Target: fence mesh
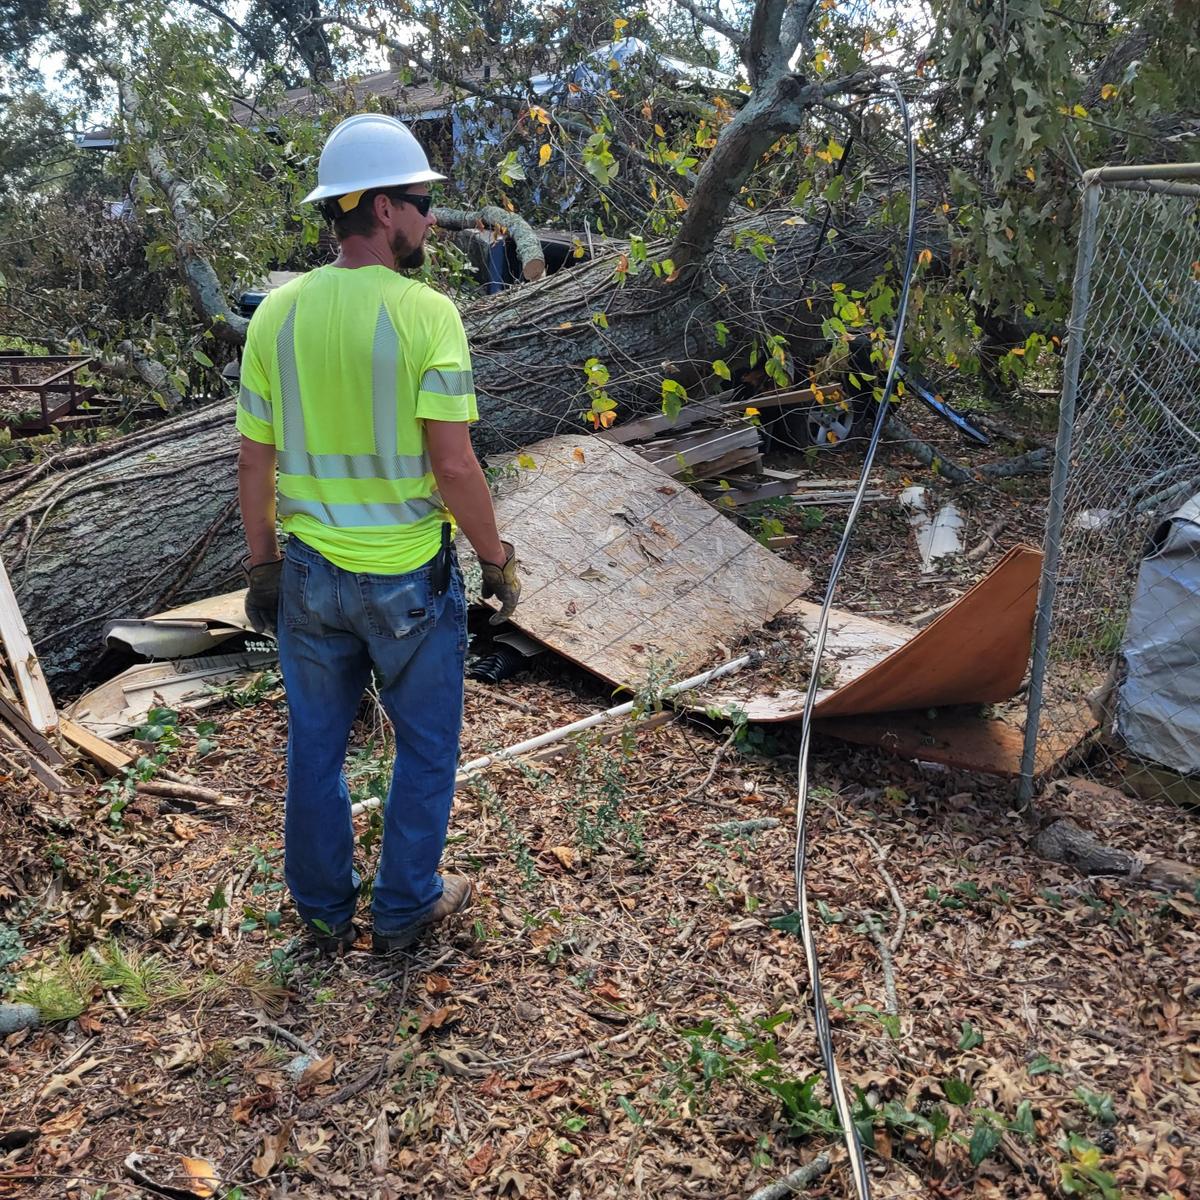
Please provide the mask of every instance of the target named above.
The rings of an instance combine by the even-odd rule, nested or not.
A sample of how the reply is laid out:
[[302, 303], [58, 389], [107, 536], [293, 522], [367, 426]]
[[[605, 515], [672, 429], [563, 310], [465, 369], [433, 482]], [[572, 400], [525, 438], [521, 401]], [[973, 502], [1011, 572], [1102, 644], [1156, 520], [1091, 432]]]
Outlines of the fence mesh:
[[1180, 790], [1200, 798], [1200, 191], [1200, 165], [1193, 183], [1147, 179], [1092, 184], [1081, 236], [1073, 329], [1082, 328], [1077, 384], [1072, 397], [1072, 363], [1068, 354], [1060, 444], [1068, 442], [1065, 480], [1060, 480], [1061, 512], [1052, 501], [1047, 530], [1047, 563], [1028, 721], [1037, 738], [1027, 741], [1026, 779], [1064, 768], [1150, 796]]

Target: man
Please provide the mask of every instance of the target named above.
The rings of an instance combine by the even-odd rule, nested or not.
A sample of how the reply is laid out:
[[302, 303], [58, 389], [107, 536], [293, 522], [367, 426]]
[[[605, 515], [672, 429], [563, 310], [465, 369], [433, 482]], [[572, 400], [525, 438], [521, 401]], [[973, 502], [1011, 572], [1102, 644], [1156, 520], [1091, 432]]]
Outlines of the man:
[[[467, 535], [483, 566], [484, 594], [499, 598], [503, 617], [513, 612], [520, 590], [512, 547], [499, 538], [488, 488], [469, 440], [468, 423], [478, 418], [468, 348], [460, 317], [449, 299], [399, 272], [419, 267], [432, 217], [429, 183], [441, 179], [408, 129], [394, 118], [362, 113], [337, 125], [322, 151], [317, 186], [305, 200], [320, 202], [340, 244], [338, 259], [271, 292], [253, 315], [243, 356], [236, 428], [240, 431], [239, 498], [249, 551], [246, 613], [258, 631], [276, 632], [289, 712], [284, 874], [298, 911], [324, 951], [349, 947], [358, 890], [349, 794], [343, 771], [348, 736], [372, 669], [396, 735], [396, 761], [384, 812], [384, 837], [372, 894], [373, 946], [382, 954], [409, 946], [425, 929], [469, 905], [472, 885], [460, 875], [439, 875], [459, 755], [467, 608], [451, 539], [455, 524]], [[282, 560], [276, 537], [276, 494], [288, 539]]]

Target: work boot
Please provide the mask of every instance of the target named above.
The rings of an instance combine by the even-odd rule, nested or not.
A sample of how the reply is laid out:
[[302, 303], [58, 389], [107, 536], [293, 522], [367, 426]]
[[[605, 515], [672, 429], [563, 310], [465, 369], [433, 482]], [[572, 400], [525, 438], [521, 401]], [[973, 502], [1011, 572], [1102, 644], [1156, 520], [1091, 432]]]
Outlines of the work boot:
[[349, 920], [333, 928], [321, 928], [311, 924], [305, 924], [321, 955], [329, 957], [338, 957], [351, 948], [357, 936], [357, 930], [353, 922]]
[[472, 884], [466, 877], [447, 873], [443, 878], [443, 893], [430, 911], [420, 920], [404, 929], [391, 933], [373, 932], [372, 950], [378, 954], [389, 954], [408, 948], [431, 926], [469, 907], [473, 894]]

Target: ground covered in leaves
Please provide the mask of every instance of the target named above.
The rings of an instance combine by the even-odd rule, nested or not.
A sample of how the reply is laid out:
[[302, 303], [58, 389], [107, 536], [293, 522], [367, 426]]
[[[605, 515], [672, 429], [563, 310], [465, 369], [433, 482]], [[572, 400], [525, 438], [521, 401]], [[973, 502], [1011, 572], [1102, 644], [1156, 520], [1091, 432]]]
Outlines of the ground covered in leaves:
[[[281, 883], [284, 710], [278, 684], [269, 676], [200, 713], [158, 713], [141, 746], [156, 769], [189, 774], [237, 803], [200, 811], [95, 780], [57, 808], [23, 781], [0, 781], [0, 956], [8, 999], [37, 1002], [47, 1020], [0, 1042], [0, 1196], [146, 1200], [161, 1196], [429, 1198], [749, 1197], [825, 1151], [833, 1162], [805, 1194], [843, 1198], [851, 1189], [814, 1038], [802, 950], [793, 925], [794, 733], [746, 726], [719, 756], [727, 731], [653, 716], [567, 744], [565, 755], [488, 771], [459, 790], [445, 864], [476, 881], [476, 905], [405, 957], [375, 959], [366, 936], [341, 960], [319, 959], [303, 939]], [[880, 1197], [1200, 1197], [1200, 898], [1079, 877], [1038, 857], [1007, 785], [818, 741], [809, 831], [811, 896], [837, 1048]], [[464, 757], [484, 754], [611, 704], [602, 686], [543, 655], [520, 680], [468, 688]], [[915, 575], [907, 525], [889, 505], [865, 511], [863, 541], [877, 552], [853, 557], [845, 605], [897, 617], [945, 602], [1025, 532], [1013, 529], [992, 551], [905, 592], [890, 582]], [[1056, 798], [1054, 807], [1110, 844], [1200, 864], [1200, 822], [1176, 809], [1098, 792]], [[383, 727], [369, 702], [354, 736], [348, 776], [357, 800], [384, 793], [389, 762]], [[812, 538], [801, 556], [818, 572], [835, 526], [793, 516]], [[968, 545], [993, 524], [1002, 489], [976, 502]], [[363, 874], [377, 857], [377, 824], [358, 818]]]

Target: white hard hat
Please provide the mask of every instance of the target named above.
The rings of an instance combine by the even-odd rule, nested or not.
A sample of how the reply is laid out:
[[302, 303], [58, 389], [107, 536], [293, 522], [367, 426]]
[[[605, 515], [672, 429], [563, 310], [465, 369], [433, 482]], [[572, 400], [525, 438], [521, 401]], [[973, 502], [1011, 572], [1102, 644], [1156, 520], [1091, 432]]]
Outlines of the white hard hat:
[[342, 205], [344, 212], [354, 207], [363, 191], [374, 188], [391, 187], [442, 180], [447, 177], [431, 170], [424, 150], [408, 128], [398, 119], [383, 114], [367, 113], [353, 116], [339, 123], [330, 134], [321, 153], [318, 170], [318, 186], [304, 198], [304, 203], [354, 195], [354, 203]]

